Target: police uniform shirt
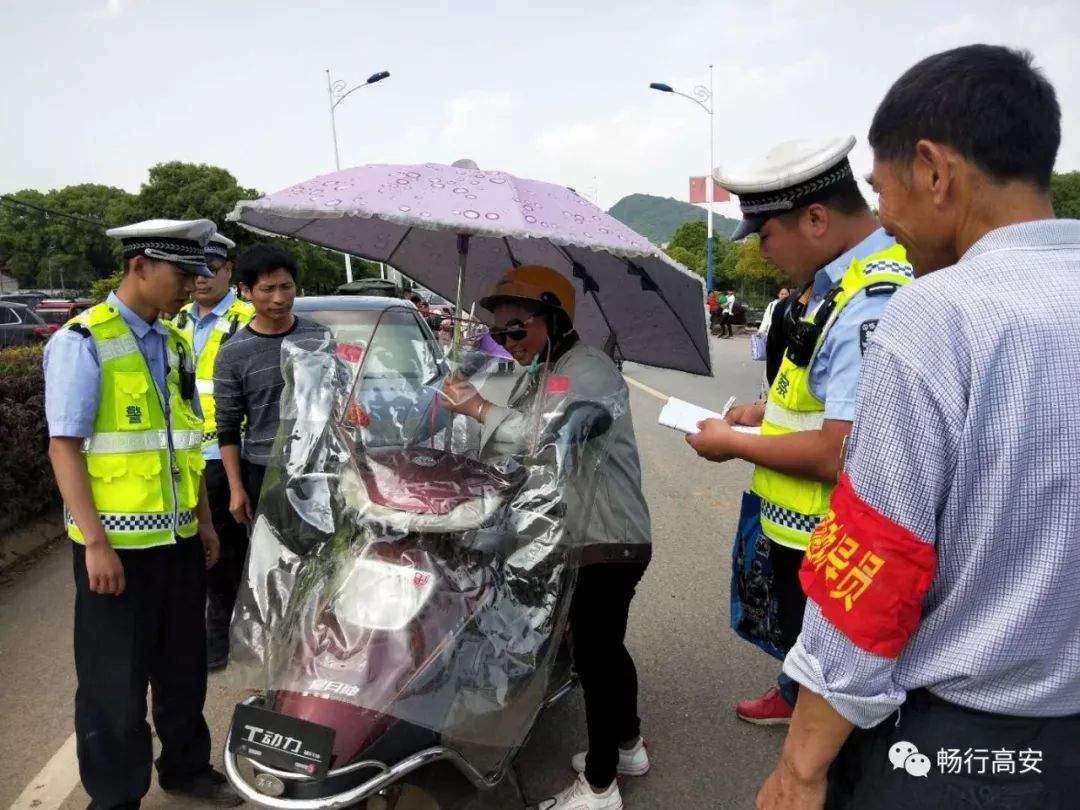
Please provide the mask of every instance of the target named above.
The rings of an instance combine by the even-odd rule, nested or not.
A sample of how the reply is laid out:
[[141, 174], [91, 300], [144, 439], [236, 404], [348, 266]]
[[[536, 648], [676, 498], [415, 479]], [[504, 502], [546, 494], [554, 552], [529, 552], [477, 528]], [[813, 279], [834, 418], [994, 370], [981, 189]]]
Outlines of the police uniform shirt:
[[[236, 293], [230, 289], [222, 299], [211, 310], [208, 314], [200, 318], [197, 314], [198, 310], [198, 304], [192, 304], [188, 314], [194, 323], [193, 338], [193, 349], [196, 361], [206, 344], [219, 318], [223, 317], [227, 309], [237, 298]], [[202, 455], [207, 460], [221, 460], [221, 452], [217, 441], [203, 448]], [[198, 402], [200, 397], [196, 396], [193, 401]]]
[[[863, 290], [853, 297], [844, 307], [827, 333], [810, 372], [809, 383], [812, 393], [826, 404], [824, 418], [853, 422], [860, 366], [868, 339], [892, 296], [886, 294], [868, 295]], [[854, 247], [820, 269], [815, 275], [806, 311], [812, 314], [832, 287], [840, 280], [853, 260], [860, 259], [890, 247], [896, 241], [880, 227]]]
[[[87, 438], [92, 434], [100, 397], [101, 369], [94, 339], [82, 332], [66, 327], [56, 332], [47, 343], [43, 359], [45, 381], [46, 415], [50, 436]], [[114, 292], [110, 292], [106, 302], [115, 307], [132, 333], [161, 395], [167, 416], [169, 407], [166, 385], [166, 327], [157, 319], [149, 324], [120, 300]], [[199, 413], [198, 398], [194, 397], [193, 406]]]
[[218, 319], [223, 317], [228, 308], [237, 298], [236, 294], [233, 290], [229, 289], [226, 294], [210, 311], [206, 316], [198, 317], [198, 304], [192, 304], [189, 313], [194, 325], [193, 340], [193, 347], [196, 360], [201, 353]]

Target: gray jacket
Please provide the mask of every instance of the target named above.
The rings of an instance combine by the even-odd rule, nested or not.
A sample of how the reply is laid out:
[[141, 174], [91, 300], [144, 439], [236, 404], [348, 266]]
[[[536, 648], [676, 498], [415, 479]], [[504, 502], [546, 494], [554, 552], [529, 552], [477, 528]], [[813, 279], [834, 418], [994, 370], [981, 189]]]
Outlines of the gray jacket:
[[[647, 561], [651, 554], [651, 521], [641, 486], [641, 469], [630, 409], [627, 385], [612, 360], [602, 352], [578, 341], [555, 362], [548, 377], [563, 377], [569, 381], [569, 391], [545, 397], [596, 401], [617, 412], [613, 424], [599, 441], [599, 468], [586, 479], [595, 487], [588, 524], [583, 537], [575, 539], [584, 547], [582, 563], [625, 561], [630, 562]], [[524, 452], [536, 425], [529, 416], [536, 404], [538, 375], [525, 373], [510, 395], [508, 406], [492, 405], [488, 410], [481, 434], [481, 454], [487, 458], [510, 456]], [[572, 511], [583, 498], [567, 497]]]

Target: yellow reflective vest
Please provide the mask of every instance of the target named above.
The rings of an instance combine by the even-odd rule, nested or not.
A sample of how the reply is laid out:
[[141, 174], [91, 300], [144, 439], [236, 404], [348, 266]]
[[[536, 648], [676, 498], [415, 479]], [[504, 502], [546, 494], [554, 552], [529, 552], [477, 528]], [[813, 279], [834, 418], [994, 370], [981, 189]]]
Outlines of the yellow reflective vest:
[[[191, 353], [179, 331], [166, 322], [168, 417], [165, 404], [134, 336], [117, 308], [106, 302], [91, 307], [68, 323], [85, 326], [94, 341], [101, 369], [100, 396], [92, 434], [82, 442], [92, 496], [109, 544], [117, 548], [131, 549], [173, 544], [176, 536], [189, 537], [197, 532], [197, 506], [204, 463], [201, 452], [202, 421], [181, 393], [181, 367], [191, 368]], [[84, 535], [66, 514], [67, 533], [75, 542], [84, 543]]]
[[[196, 384], [204, 421], [203, 448], [213, 446], [217, 441], [216, 410], [214, 395], [213, 373], [216, 356], [223, 342], [239, 328], [247, 324], [254, 317], [254, 307], [237, 297], [217, 320], [201, 352], [197, 355], [195, 368]], [[184, 336], [190, 351], [194, 354], [194, 332], [198, 317], [194, 302], [184, 307], [173, 322]]]
[[[789, 347], [768, 393], [764, 418], [761, 427], [762, 436], [820, 429], [824, 421], [825, 404], [814, 395], [810, 386], [810, 372], [828, 332], [845, 306], [857, 294], [878, 284], [882, 293], [889, 294], [913, 279], [913, 273], [902, 246], [895, 244], [888, 248], [851, 262], [841, 279], [828, 294], [819, 308], [803, 319], [811, 323], [828, 313], [809, 360], [804, 366], [793, 361]], [[776, 543], [805, 551], [812, 532], [828, 509], [833, 484], [791, 476], [762, 466], [756, 466], [750, 489], [761, 498], [761, 523], [763, 532]], [[831, 305], [831, 311], [822, 309]]]

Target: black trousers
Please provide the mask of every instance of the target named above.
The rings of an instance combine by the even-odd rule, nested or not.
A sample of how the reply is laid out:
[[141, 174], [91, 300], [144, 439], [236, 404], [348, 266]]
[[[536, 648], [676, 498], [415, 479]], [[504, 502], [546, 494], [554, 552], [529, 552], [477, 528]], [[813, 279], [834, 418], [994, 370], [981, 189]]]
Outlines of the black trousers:
[[[826, 809], [891, 810], [914, 808], [921, 810], [1063, 810], [1080, 806], [1080, 715], [1055, 718], [1028, 718], [985, 713], [950, 704], [924, 690], [910, 693], [901, 710], [872, 729], [854, 731], [830, 768]], [[922, 777], [910, 774], [907, 765], [912, 753], [896, 769], [890, 759], [890, 748], [903, 741], [929, 760], [929, 773]], [[995, 772], [994, 760], [1006, 763]]]
[[645, 571], [648, 563], [602, 563], [585, 566], [580, 570], [570, 612], [570, 619], [575, 665], [584, 693], [588, 739], [585, 775], [591, 785], [599, 789], [606, 788], [615, 779], [620, 743], [632, 740], [640, 735], [640, 720], [637, 713], [638, 680], [634, 662], [624, 643], [630, 605], [637, 585]]
[[246, 528], [234, 520], [229, 510], [230, 489], [223, 464], [220, 460], [208, 460], [204, 472], [213, 524], [220, 540], [221, 551], [218, 563], [207, 572], [207, 590], [206, 621], [208, 658], [212, 663], [227, 659], [229, 646], [229, 628], [238, 590], [243, 577], [248, 547], [248, 534]]
[[[781, 643], [785, 651], [789, 651], [794, 645], [801, 631], [807, 598], [798, 579], [798, 574], [805, 552], [770, 542], [770, 558], [773, 568], [773, 591], [778, 602]], [[784, 700], [793, 706], [798, 696], [798, 683], [781, 672], [777, 682]]]
[[75, 660], [78, 683], [75, 701], [75, 725], [80, 776], [94, 808], [136, 807], [149, 788], [152, 759], [151, 733], [146, 720], [148, 685], [151, 691], [153, 723], [163, 749], [157, 763], [159, 782], [165, 789], [210, 768], [211, 740], [203, 715], [207, 678], [204, 619], [206, 559], [198, 536], [177, 541], [176, 545], [119, 552], [127, 585], [120, 596], [94, 594], [89, 588], [83, 545], [73, 544], [73, 565], [76, 590], [74, 634]]
[[721, 326], [721, 336], [733, 337], [733, 318], [731, 314], [724, 313], [722, 317]]
[[242, 462], [242, 475], [244, 487], [248, 495], [252, 511], [253, 515], [257, 509], [262, 486], [266, 471], [266, 466], [246, 461]]

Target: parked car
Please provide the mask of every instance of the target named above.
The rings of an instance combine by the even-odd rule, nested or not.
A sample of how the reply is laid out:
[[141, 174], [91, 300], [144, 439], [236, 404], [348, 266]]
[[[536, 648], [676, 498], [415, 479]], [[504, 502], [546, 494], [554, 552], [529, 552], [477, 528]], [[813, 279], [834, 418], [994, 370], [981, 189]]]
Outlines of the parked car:
[[441, 430], [446, 424], [446, 414], [435, 401], [437, 388], [448, 371], [442, 348], [412, 303], [403, 299], [372, 296], [304, 296], [295, 300], [294, 312], [328, 327], [337, 345], [337, 354], [353, 369], [354, 378], [363, 362], [365, 383], [372, 388], [354, 392], [355, 399], [366, 413], [365, 442], [371, 447], [400, 440], [403, 430], [420, 439]]
[[21, 345], [27, 345], [43, 341], [54, 331], [29, 307], [22, 304], [6, 301], [0, 301], [0, 346]]
[[33, 310], [49, 325], [54, 327], [53, 331], [60, 328], [72, 318], [91, 306], [93, 302], [89, 299], [44, 299]]
[[37, 292], [22, 292], [18, 293], [12, 293], [0, 294], [0, 302], [15, 303], [24, 305], [33, 308], [37, 306], [40, 302], [48, 297], [45, 293]]

